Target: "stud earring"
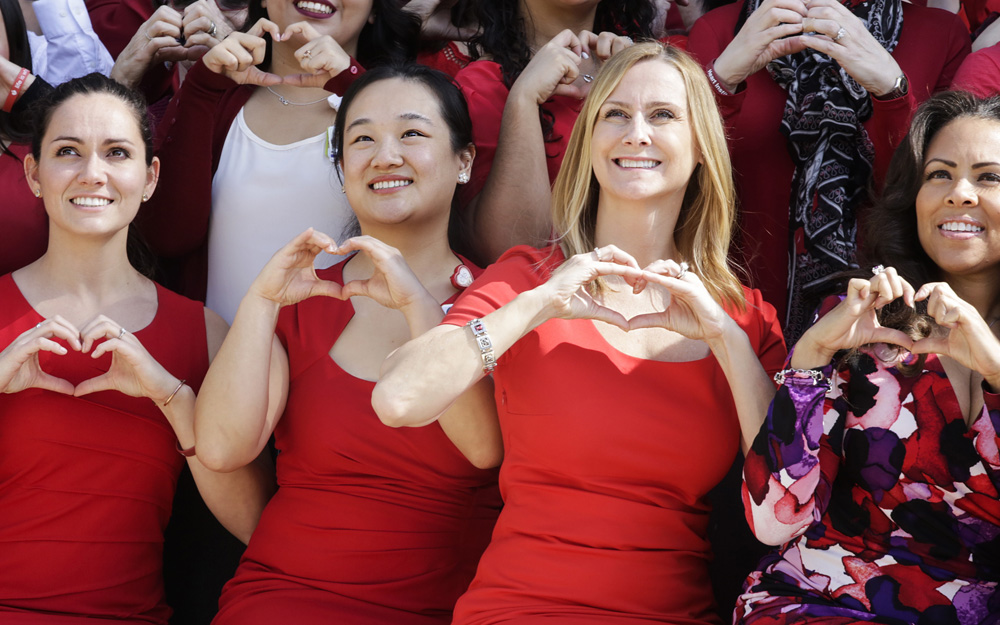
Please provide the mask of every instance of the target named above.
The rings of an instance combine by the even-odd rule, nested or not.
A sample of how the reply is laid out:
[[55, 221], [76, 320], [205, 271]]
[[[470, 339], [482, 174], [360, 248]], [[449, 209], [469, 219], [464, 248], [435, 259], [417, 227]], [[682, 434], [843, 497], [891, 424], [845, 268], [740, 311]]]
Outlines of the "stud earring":
[[344, 187], [342, 184], [341, 188], [341, 192], [343, 193], [346, 193], [345, 185]]
[[463, 171], [459, 174], [458, 179], [458, 183], [461, 184], [465, 184], [469, 182], [470, 178], [469, 174], [468, 173]]
[[33, 193], [36, 198], [40, 198], [41, 196], [41, 192], [39, 189], [35, 189], [34, 188]]
[[142, 202], [144, 202], [148, 201], [149, 197], [147, 193], [146, 195], [145, 192], [142, 197]]

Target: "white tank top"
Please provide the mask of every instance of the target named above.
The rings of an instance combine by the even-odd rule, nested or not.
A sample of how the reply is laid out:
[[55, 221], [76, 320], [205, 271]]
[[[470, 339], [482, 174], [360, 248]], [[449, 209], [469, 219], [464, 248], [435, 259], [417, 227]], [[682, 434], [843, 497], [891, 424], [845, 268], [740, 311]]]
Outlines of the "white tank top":
[[[326, 133], [287, 145], [273, 145], [256, 136], [246, 125], [242, 107], [228, 132], [213, 181], [208, 246], [207, 306], [231, 323], [241, 300], [261, 269], [276, 251], [310, 226], [327, 234], [339, 242], [343, 240], [343, 231], [353, 214], [343, 193], [336, 169], [328, 154]], [[315, 267], [320, 268], [331, 266], [344, 258], [323, 253], [316, 258]]]

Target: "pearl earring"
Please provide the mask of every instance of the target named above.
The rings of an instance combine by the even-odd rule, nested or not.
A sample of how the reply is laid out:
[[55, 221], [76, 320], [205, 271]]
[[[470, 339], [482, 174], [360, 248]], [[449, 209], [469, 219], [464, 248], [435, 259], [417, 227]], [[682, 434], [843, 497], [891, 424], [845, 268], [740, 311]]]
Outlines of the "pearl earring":
[[469, 182], [470, 178], [469, 174], [468, 173], [463, 171], [459, 174], [458, 179], [458, 183], [461, 184], [465, 184]]
[[35, 189], [34, 188], [33, 193], [36, 198], [40, 198], [41, 196], [41, 192], [39, 189]]
[[147, 193], [146, 195], [145, 192], [142, 197], [142, 202], [144, 202], [148, 201], [149, 197]]

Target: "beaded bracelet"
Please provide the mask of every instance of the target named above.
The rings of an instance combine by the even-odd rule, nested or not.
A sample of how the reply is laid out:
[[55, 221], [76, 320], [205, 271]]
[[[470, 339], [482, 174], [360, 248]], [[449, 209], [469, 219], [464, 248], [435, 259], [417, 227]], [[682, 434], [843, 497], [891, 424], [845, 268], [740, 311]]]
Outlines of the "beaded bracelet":
[[480, 350], [483, 363], [483, 370], [485, 374], [490, 374], [495, 370], [496, 364], [496, 360], [491, 339], [481, 319], [477, 318], [470, 320], [467, 324], [474, 336], [477, 344]]
[[776, 373], [773, 378], [778, 385], [782, 385], [788, 380], [811, 380], [813, 386], [828, 385], [830, 380], [824, 371], [817, 369], [804, 369], [788, 368]]

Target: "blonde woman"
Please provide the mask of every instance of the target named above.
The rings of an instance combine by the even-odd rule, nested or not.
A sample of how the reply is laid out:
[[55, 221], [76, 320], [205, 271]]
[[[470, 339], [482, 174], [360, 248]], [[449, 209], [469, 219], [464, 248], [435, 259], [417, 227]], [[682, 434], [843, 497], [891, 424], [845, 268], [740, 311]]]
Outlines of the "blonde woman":
[[506, 505], [471, 587], [455, 608], [456, 623], [526, 622], [544, 614], [550, 623], [716, 622], [708, 577], [707, 492], [724, 476], [740, 447], [751, 443], [775, 389], [765, 370], [779, 370], [785, 353], [773, 308], [740, 284], [725, 263], [734, 213], [732, 181], [722, 126], [703, 72], [686, 54], [657, 43], [642, 43], [614, 55], [596, 81], [576, 123], [553, 194], [553, 222], [563, 235], [550, 249], [512, 248], [462, 295], [439, 327], [408, 343], [387, 359], [372, 400], [378, 414], [392, 426], [431, 421], [485, 374], [493, 373], [505, 456], [500, 482]]

